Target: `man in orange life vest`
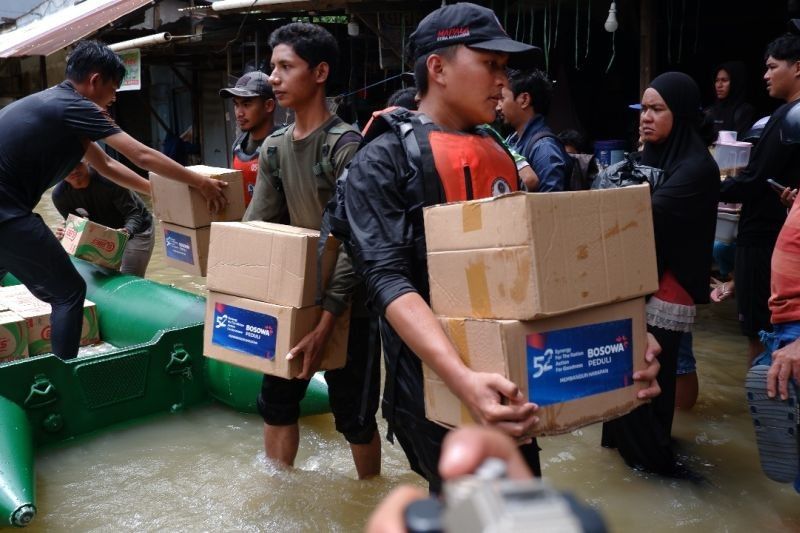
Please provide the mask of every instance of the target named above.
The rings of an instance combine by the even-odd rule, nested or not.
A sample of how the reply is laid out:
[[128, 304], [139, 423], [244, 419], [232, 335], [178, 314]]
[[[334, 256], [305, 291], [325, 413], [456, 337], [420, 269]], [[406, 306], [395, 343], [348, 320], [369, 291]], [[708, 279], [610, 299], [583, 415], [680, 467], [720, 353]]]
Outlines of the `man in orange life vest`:
[[[350, 233], [349, 243], [356, 269], [366, 284], [369, 304], [380, 317], [386, 367], [383, 414], [404, 450], [412, 469], [427, 479], [431, 490], [438, 493], [442, 481], [436, 469], [446, 429], [425, 419], [421, 362], [430, 366], [465, 405], [480, 424], [495, 426], [513, 437], [524, 438], [538, 421], [535, 405], [522, 395], [517, 385], [498, 374], [475, 372], [465, 365], [430, 309], [422, 208], [433, 204], [492, 196], [520, 189], [519, 179], [513, 158], [495, 137], [475, 127], [495, 120], [495, 111], [507, 83], [506, 68], [509, 62], [525, 67], [536, 48], [510, 39], [491, 10], [468, 2], [444, 6], [425, 17], [410, 38], [420, 102], [418, 114], [390, 112], [376, 118], [372, 127], [387, 123], [390, 131], [377, 133], [369, 127], [364, 138], [375, 137], [356, 154], [341, 181]], [[658, 366], [651, 349], [647, 356], [651, 367], [634, 378], [651, 384], [644, 394], [649, 397], [659, 393], [655, 378]], [[520, 449], [534, 472], [539, 473], [538, 447], [531, 442]], [[405, 155], [415, 153], [399, 135], [410, 127], [417, 145], [418, 161]]]
[[232, 148], [232, 168], [242, 171], [245, 190], [245, 201], [248, 205], [252, 198], [258, 171], [258, 160], [261, 145], [266, 137], [274, 130], [273, 117], [276, 105], [275, 98], [266, 74], [258, 71], [252, 71], [239, 78], [234, 87], [220, 90], [219, 94], [224, 98], [232, 98], [236, 120], [241, 133], [234, 142]]

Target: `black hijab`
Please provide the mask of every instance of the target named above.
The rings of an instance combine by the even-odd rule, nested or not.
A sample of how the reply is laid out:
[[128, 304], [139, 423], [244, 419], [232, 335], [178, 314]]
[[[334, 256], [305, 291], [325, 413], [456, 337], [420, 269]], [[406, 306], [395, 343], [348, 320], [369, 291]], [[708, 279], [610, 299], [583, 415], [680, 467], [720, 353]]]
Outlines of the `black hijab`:
[[657, 91], [673, 114], [673, 124], [671, 132], [665, 141], [657, 144], [645, 143], [642, 155], [643, 164], [663, 169], [667, 179], [676, 166], [686, 162], [687, 158], [708, 158], [708, 151], [698, 133], [700, 117], [700, 90], [692, 78], [682, 72], [667, 72], [656, 77], [651, 83], [649, 87]]
[[645, 143], [642, 153], [642, 163], [663, 169], [665, 174], [663, 183], [653, 191], [652, 200], [657, 257], [659, 276], [669, 269], [696, 303], [707, 303], [712, 250], [716, 221], [716, 210], [719, 192], [719, 170], [698, 132], [700, 120], [700, 90], [692, 78], [681, 72], [669, 72], [656, 77], [650, 85], [664, 100], [673, 115], [673, 126], [667, 138], [658, 144]]

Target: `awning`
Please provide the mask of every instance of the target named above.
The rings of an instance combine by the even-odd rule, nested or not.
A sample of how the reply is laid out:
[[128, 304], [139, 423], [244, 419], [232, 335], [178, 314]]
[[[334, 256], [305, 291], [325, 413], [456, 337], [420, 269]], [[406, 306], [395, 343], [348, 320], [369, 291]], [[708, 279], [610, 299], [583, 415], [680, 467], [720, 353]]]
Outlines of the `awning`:
[[20, 28], [0, 35], [0, 57], [14, 57], [42, 55], [47, 56], [95, 32], [110, 23], [138, 9], [151, 4], [154, 0], [87, 0], [83, 2], [66, 8]]

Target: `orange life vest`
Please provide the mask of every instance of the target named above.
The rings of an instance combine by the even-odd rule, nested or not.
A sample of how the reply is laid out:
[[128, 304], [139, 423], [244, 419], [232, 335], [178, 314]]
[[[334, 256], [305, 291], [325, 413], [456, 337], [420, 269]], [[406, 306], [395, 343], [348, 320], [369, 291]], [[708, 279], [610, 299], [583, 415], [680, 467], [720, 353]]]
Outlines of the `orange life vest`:
[[242, 145], [248, 133], [244, 133], [238, 137], [234, 143], [232, 154], [233, 158], [232, 167], [242, 172], [245, 201], [245, 206], [249, 205], [252, 198], [258, 172], [260, 145], [253, 154], [246, 154], [242, 148]]
[[375, 112], [363, 132], [365, 144], [387, 130], [394, 131], [401, 139], [412, 167], [423, 172], [427, 188], [433, 189], [426, 200], [427, 204], [462, 201], [497, 196], [519, 190], [519, 180], [515, 163], [509, 152], [501, 143], [499, 139], [481, 129], [468, 133], [442, 131], [426, 115], [409, 111], [403, 108], [390, 108]]

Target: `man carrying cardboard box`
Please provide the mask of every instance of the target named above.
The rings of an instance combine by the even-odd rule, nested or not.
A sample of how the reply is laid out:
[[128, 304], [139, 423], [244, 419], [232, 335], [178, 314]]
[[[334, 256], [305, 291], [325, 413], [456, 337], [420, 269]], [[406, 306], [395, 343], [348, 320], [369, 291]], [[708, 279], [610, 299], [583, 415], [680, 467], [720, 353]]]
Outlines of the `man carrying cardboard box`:
[[235, 140], [232, 147], [232, 168], [242, 171], [245, 190], [245, 205], [249, 204], [252, 199], [258, 171], [258, 161], [260, 153], [260, 148], [264, 140], [274, 129], [275, 98], [266, 73], [254, 71], [245, 74], [238, 79], [234, 87], [221, 89], [219, 93], [222, 98], [231, 98], [233, 102], [235, 117], [241, 133]]
[[52, 305], [52, 337], [54, 354], [66, 360], [77, 356], [86, 286], [57, 239], [33, 209], [46, 189], [63, 179], [83, 157], [99, 172], [120, 185], [149, 195], [149, 182], [108, 156], [95, 142], [101, 139], [140, 167], [162, 173], [200, 189], [212, 210], [220, 209], [225, 203], [220, 182], [193, 173], [156, 151], [138, 142], [120, 129], [104, 110], [112, 103], [125, 71], [123, 61], [103, 44], [95, 41], [81, 41], [77, 45], [67, 60], [65, 81], [51, 88], [25, 97], [0, 110], [0, 249], [0, 270], [7, 269], [27, 286], [37, 297]]
[[[253, 198], [244, 217], [245, 221], [285, 222], [310, 229], [320, 229], [322, 212], [335, 187], [335, 181], [356, 150], [361, 140], [360, 134], [328, 110], [325, 100], [325, 86], [338, 55], [338, 46], [332, 35], [320, 26], [306, 23], [293, 23], [274, 30], [269, 40], [272, 51], [270, 82], [279, 104], [295, 112], [296, 123], [275, 132], [266, 139], [259, 162], [259, 172]], [[325, 372], [330, 389], [330, 399], [337, 429], [349, 441], [359, 479], [380, 474], [380, 445], [375, 418], [378, 403], [380, 350], [376, 319], [369, 317], [362, 299], [356, 293], [350, 329], [347, 363], [344, 368]], [[348, 255], [340, 251], [336, 268], [322, 302], [322, 316], [316, 328], [293, 348], [288, 358], [303, 356], [303, 370], [298, 379], [291, 380], [265, 375], [257, 406], [265, 421], [264, 436], [266, 453], [269, 458], [289, 466], [293, 465], [299, 445], [299, 404], [304, 395], [310, 378], [319, 367], [323, 349], [333, 330], [338, 316], [345, 312], [352, 287], [353, 274]]]
[[[536, 406], [524, 399], [517, 385], [497, 374], [474, 372], [465, 365], [430, 309], [422, 207], [450, 201], [487, 197], [519, 188], [515, 163], [494, 137], [475, 129], [477, 125], [493, 122], [503, 86], [507, 86], [506, 66], [510, 59], [523, 66], [536, 48], [514, 41], [507, 35], [491, 10], [467, 2], [440, 7], [422, 20], [411, 38], [418, 92], [421, 96], [418, 115], [394, 115], [388, 119], [397, 127], [375, 138], [355, 155], [343, 185], [354, 263], [366, 282], [369, 300], [382, 317], [381, 328], [386, 364], [386, 383], [382, 410], [406, 454], [413, 470], [426, 478], [432, 490], [439, 491], [441, 484], [437, 464], [446, 430], [425, 418], [421, 361], [429, 365], [468, 408], [474, 419], [485, 425], [492, 425], [517, 438], [526, 439], [537, 422]], [[633, 375], [636, 380], [649, 382], [651, 386], [640, 393], [640, 398], [657, 395], [655, 349], [651, 348], [646, 356], [650, 367]], [[408, 160], [405, 143], [396, 133], [410, 130], [421, 148], [418, 160]], [[521, 448], [532, 470], [539, 471], [538, 453], [535, 443]], [[433, 167], [439, 176], [428, 173]]]
[[[123, 273], [144, 277], [148, 265], [153, 251], [155, 239], [153, 217], [143, 202], [133, 191], [123, 188], [100, 175], [82, 160], [65, 179], [54, 188], [51, 194], [54, 205], [65, 220], [70, 214], [81, 216], [101, 225], [117, 229], [128, 236], [119, 270]], [[63, 235], [63, 228], [58, 227], [55, 234], [60, 240]]]

